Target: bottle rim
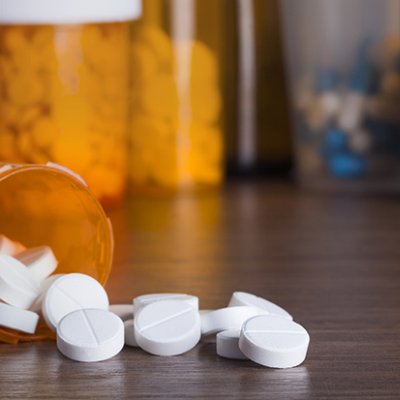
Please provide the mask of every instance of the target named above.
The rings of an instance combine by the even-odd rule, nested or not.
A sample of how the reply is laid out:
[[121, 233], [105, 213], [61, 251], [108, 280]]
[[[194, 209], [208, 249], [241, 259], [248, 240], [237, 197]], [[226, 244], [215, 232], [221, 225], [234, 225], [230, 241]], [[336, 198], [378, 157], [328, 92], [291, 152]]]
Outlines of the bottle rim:
[[128, 21], [137, 19], [141, 16], [142, 8], [142, 0], [33, 0], [0, 0], [0, 24], [8, 24], [12, 25], [19, 24], [42, 24], [46, 25], [67, 24], [99, 23]]

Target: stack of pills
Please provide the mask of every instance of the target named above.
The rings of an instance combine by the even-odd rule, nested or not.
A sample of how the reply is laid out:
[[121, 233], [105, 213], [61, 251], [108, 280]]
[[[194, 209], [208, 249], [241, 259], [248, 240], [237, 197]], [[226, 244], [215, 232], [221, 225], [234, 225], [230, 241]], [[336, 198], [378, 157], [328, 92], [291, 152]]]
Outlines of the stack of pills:
[[371, 42], [366, 40], [361, 43], [347, 75], [334, 68], [325, 67], [313, 76], [304, 76], [299, 82], [295, 100], [297, 125], [299, 132], [299, 155], [300, 167], [306, 175], [327, 174], [336, 178], [387, 178], [400, 175], [400, 114], [398, 108], [400, 97], [400, 38], [392, 36], [379, 43]]
[[0, 320], [0, 326], [34, 334], [41, 314], [49, 328], [57, 333], [57, 347], [62, 354], [75, 361], [90, 362], [105, 360], [117, 355], [124, 346], [138, 347], [151, 354], [161, 356], [175, 356], [189, 351], [202, 341], [216, 344], [216, 351], [219, 356], [231, 359], [249, 359], [261, 365], [273, 368], [289, 368], [299, 365], [305, 360], [310, 340], [308, 333], [302, 326], [294, 322], [291, 315], [275, 304], [249, 293], [237, 292], [233, 294], [227, 307], [215, 310], [199, 310], [199, 300], [196, 296], [172, 293], [151, 294], [135, 297], [132, 304], [109, 305], [108, 295], [102, 286], [94, 279], [86, 275], [76, 273], [60, 275], [51, 275], [57, 267], [57, 261], [49, 247], [42, 247], [20, 251], [22, 246], [4, 237], [0, 237]]

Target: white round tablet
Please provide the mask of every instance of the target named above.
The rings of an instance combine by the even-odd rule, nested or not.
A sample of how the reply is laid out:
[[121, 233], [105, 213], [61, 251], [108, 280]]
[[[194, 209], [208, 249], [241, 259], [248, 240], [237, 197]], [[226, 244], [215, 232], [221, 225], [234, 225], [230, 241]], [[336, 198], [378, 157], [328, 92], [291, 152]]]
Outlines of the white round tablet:
[[78, 273], [67, 274], [54, 281], [47, 291], [42, 306], [42, 314], [48, 326], [55, 331], [58, 324], [62, 318], [73, 311], [81, 309], [95, 309], [108, 310], [109, 304], [107, 293], [100, 283], [90, 276]]
[[216, 350], [218, 355], [222, 357], [230, 359], [243, 360], [248, 358], [241, 352], [239, 346], [240, 330], [228, 330], [220, 332], [216, 335]]
[[53, 273], [56, 269], [58, 265], [58, 262], [51, 248], [46, 246], [31, 248], [22, 252], [15, 256], [18, 260], [22, 262], [28, 269], [33, 277], [39, 281], [41, 281], [45, 279]]
[[230, 300], [228, 307], [237, 306], [250, 306], [257, 307], [263, 310], [267, 314], [274, 315], [289, 319], [293, 319], [291, 315], [285, 310], [279, 306], [265, 299], [249, 293], [243, 292], [234, 292]]
[[105, 310], [93, 309], [80, 309], [72, 312], [65, 316], [60, 322], [57, 328], [57, 347], [61, 353], [72, 360], [84, 362], [93, 362], [105, 360], [113, 357], [121, 351], [124, 345], [124, 326], [122, 320], [114, 314]]
[[26, 249], [23, 245], [18, 242], [13, 241], [3, 235], [0, 235], [0, 254], [4, 254], [6, 255], [13, 256]]
[[124, 322], [125, 334], [125, 345], [127, 346], [134, 347], [138, 347], [138, 345], [136, 341], [134, 330], [134, 320], [132, 319]]
[[41, 313], [42, 311], [42, 304], [48, 289], [57, 279], [65, 275], [66, 274], [55, 274], [45, 279], [40, 283], [39, 294], [38, 296], [33, 303], [28, 309], [37, 313]]
[[294, 367], [302, 363], [305, 359], [309, 345], [310, 337], [306, 330], [300, 325], [291, 320], [269, 315], [264, 315], [251, 318], [243, 325], [239, 341], [239, 348], [249, 359], [261, 365], [273, 368], [289, 368]]
[[31, 334], [35, 333], [36, 329], [39, 319], [39, 315], [33, 312], [8, 305], [9, 304], [0, 303], [0, 326], [13, 329], [27, 333]]
[[13, 306], [25, 309], [29, 308], [39, 294], [39, 285], [31, 276], [28, 270], [21, 262], [10, 256], [4, 254], [0, 254], [0, 299]]
[[133, 311], [135, 315], [145, 306], [158, 301], [167, 300], [178, 300], [183, 301], [189, 304], [194, 308], [198, 310], [199, 308], [199, 298], [195, 296], [185, 294], [175, 293], [159, 293], [157, 294], [148, 294], [139, 296], [133, 299]]
[[133, 318], [133, 308], [132, 304], [117, 304], [113, 305], [109, 305], [109, 311], [112, 312], [118, 316], [124, 321], [125, 321], [129, 320]]
[[255, 307], [241, 306], [237, 307], [229, 307], [220, 309], [207, 313], [201, 314], [201, 327], [202, 335], [210, 335], [221, 331], [235, 329], [240, 329], [245, 321], [254, 316], [260, 315], [263, 311]]
[[167, 356], [171, 356], [184, 353], [192, 349], [199, 341], [201, 333], [201, 329], [199, 313], [194, 307], [183, 301], [177, 300], [162, 300], [150, 304], [143, 308], [135, 317], [134, 322], [135, 336], [137, 344], [144, 350], [154, 355]]

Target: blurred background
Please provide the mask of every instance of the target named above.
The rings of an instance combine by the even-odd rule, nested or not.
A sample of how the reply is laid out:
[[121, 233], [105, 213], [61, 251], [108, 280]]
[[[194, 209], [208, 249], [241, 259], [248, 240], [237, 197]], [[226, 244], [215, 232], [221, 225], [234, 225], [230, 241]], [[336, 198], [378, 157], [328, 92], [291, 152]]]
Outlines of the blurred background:
[[71, 24], [6, 19], [7, 14], [0, 18], [0, 160], [5, 163], [46, 163], [50, 161], [64, 165], [82, 176], [98, 199], [107, 207], [115, 206], [127, 196], [154, 196], [214, 190], [231, 179], [295, 179], [301, 186], [317, 190], [369, 192], [390, 192], [399, 190], [400, 157], [400, 0], [132, 0], [132, 11], [115, 19], [84, 20]]

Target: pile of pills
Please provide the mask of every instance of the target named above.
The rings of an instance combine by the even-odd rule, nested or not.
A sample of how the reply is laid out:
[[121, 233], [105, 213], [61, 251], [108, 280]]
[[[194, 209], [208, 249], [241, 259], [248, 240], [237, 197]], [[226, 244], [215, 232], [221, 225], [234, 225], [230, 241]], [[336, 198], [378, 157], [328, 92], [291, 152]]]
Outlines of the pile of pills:
[[400, 100], [400, 39], [396, 36], [391, 36], [378, 43], [367, 40], [361, 43], [347, 75], [334, 68], [324, 67], [314, 76], [303, 77], [299, 83], [295, 101], [297, 126], [299, 134], [299, 157], [300, 167], [307, 176], [321, 174], [339, 178], [383, 178], [398, 177], [400, 173], [400, 114], [398, 108]]
[[113, 201], [123, 195], [127, 171], [126, 137], [128, 125], [128, 57], [128, 23], [122, 23], [54, 27], [47, 25], [28, 26], [14, 25], [0, 26], [0, 160], [15, 163], [35, 163], [40, 164], [52, 161], [65, 165], [83, 176], [94, 194], [103, 201]]
[[180, 186], [213, 185], [220, 183], [222, 176], [222, 134], [220, 123], [222, 99], [219, 86], [218, 63], [212, 51], [202, 41], [174, 41], [161, 29], [154, 25], [142, 23], [135, 26], [132, 45], [132, 117], [131, 136], [130, 179], [133, 187], [140, 188], [151, 186], [174, 189]]
[[302, 326], [296, 323], [288, 312], [270, 301], [245, 292], [234, 292], [226, 308], [214, 310], [199, 310], [199, 297], [186, 294], [167, 293], [142, 295], [133, 299], [133, 304], [110, 305], [106, 291], [96, 280], [86, 275], [78, 273], [51, 275], [57, 269], [57, 261], [49, 246], [25, 250], [19, 245], [2, 236], [0, 242], [0, 326], [31, 334], [35, 332], [41, 314], [48, 327], [56, 333], [58, 350], [65, 356], [75, 361], [90, 362], [106, 360], [118, 354], [124, 346], [137, 347], [151, 354], [159, 356], [175, 356], [190, 351], [201, 341], [216, 344], [216, 351], [219, 356], [230, 359], [249, 360], [264, 366], [274, 368], [288, 368], [297, 366], [305, 360], [310, 340], [308, 333]]

